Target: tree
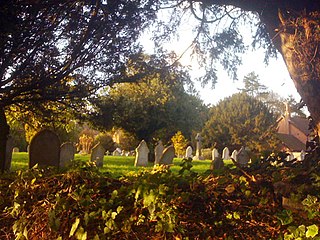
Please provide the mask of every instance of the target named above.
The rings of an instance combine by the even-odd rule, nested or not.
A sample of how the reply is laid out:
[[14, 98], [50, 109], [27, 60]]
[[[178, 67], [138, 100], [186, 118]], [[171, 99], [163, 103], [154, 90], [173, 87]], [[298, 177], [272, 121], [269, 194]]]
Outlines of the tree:
[[25, 1], [12, 0], [8, 1], [1, 1], [0, 6], [0, 150], [0, 170], [4, 169], [6, 142], [9, 131], [6, 115], [9, 106], [15, 105], [24, 106], [29, 106], [35, 103], [43, 103], [49, 100], [63, 102], [67, 99], [78, 100], [78, 104], [85, 97], [89, 96], [99, 88], [108, 85], [116, 80], [128, 55], [138, 50], [137, 45], [133, 44], [142, 31], [155, 16], [155, 11], [157, 4], [152, 1], [137, 1], [133, 2], [128, 0], [115, 1], [64, 1], [56, 0], [34, 1]]
[[276, 50], [281, 54], [286, 64], [291, 77], [297, 89], [319, 129], [320, 129], [320, 109], [318, 105], [320, 101], [320, 56], [319, 52], [320, 34], [320, 6], [318, 2], [313, 0], [302, 1], [298, 0], [263, 1], [247, 0], [199, 0], [195, 1], [183, 0], [170, 1], [163, 0], [163, 9], [172, 9], [169, 22], [156, 28], [157, 36], [157, 44], [161, 46], [161, 40], [171, 38], [178, 28], [180, 24], [190, 17], [187, 13], [188, 12], [200, 22], [195, 30], [195, 37], [190, 46], [195, 53], [199, 53], [202, 64], [207, 66], [207, 73], [203, 81], [217, 80], [214, 67], [216, 62], [220, 62], [225, 69], [235, 78], [236, 66], [242, 62], [240, 56], [246, 48], [239, 30], [243, 23], [251, 24], [253, 36], [252, 47], [263, 46], [266, 50], [266, 59], [277, 54]]
[[266, 95], [268, 94], [267, 87], [259, 82], [260, 80], [258, 75], [254, 72], [250, 72], [243, 78], [244, 88], [242, 89], [238, 89], [242, 92], [246, 93], [251, 96], [254, 97], [262, 98]]
[[285, 103], [289, 104], [292, 113], [298, 115], [302, 117], [306, 117], [304, 113], [303, 113], [301, 109], [303, 104], [297, 103], [293, 96], [289, 96], [286, 98], [281, 97], [280, 95], [270, 90], [264, 85], [259, 82], [260, 80], [258, 75], [253, 72], [251, 72], [245, 76], [243, 80], [244, 88], [238, 90], [242, 91], [240, 92], [246, 93], [251, 96], [257, 98], [269, 107], [273, 112], [276, 116], [280, 117], [285, 111]]
[[181, 131], [178, 131], [171, 139], [172, 142], [175, 150], [176, 155], [179, 157], [183, 156], [185, 151], [188, 144], [188, 142], [187, 140], [183, 135]]
[[106, 93], [94, 101], [96, 109], [95, 113], [91, 118], [94, 126], [100, 126], [106, 129], [113, 127], [121, 128], [135, 135], [140, 142], [143, 139], [148, 142], [154, 139], [161, 139], [168, 142], [178, 129], [185, 135], [190, 137], [193, 129], [201, 129], [204, 120], [203, 113], [206, 108], [197, 96], [187, 93], [184, 88], [185, 83], [189, 83], [189, 76], [182, 70], [180, 65], [174, 64], [168, 68], [162, 67], [170, 65], [166, 62], [159, 63], [157, 56], [141, 56], [141, 58], [134, 56], [135, 61], [129, 61], [127, 68], [129, 74], [143, 71], [141, 67], [149, 69], [148, 74], [144, 75], [138, 82], [132, 83], [125, 82], [126, 75], [123, 76], [125, 83], [118, 83], [108, 88]]
[[236, 149], [240, 149], [241, 146], [246, 146], [256, 152], [275, 149], [277, 143], [273, 134], [275, 129], [271, 127], [275, 125], [276, 119], [274, 115], [270, 111], [267, 106], [257, 99], [248, 95], [245, 93], [237, 93], [221, 101], [210, 109], [210, 116], [203, 129], [202, 134], [205, 146], [210, 147], [214, 145], [221, 150], [225, 147]]

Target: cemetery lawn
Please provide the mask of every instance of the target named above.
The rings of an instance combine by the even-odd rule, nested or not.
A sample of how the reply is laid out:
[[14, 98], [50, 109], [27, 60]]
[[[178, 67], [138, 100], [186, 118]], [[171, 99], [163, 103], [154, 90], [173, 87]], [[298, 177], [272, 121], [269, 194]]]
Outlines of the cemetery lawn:
[[[112, 176], [117, 177], [124, 175], [131, 172], [136, 172], [145, 169], [153, 169], [153, 163], [149, 163], [148, 167], [135, 167], [134, 165], [135, 157], [117, 156], [104, 156], [104, 166], [99, 171], [110, 173]], [[28, 169], [28, 162], [29, 160], [28, 153], [24, 152], [19, 152], [17, 153], [13, 153], [12, 160], [11, 170], [14, 171], [24, 169]], [[211, 160], [193, 160], [192, 163], [193, 166], [191, 170], [200, 174], [206, 173], [210, 168]], [[180, 165], [182, 162], [182, 158], [175, 158], [173, 161], [173, 165], [170, 169], [175, 173], [179, 173], [177, 172], [181, 169]], [[75, 154], [75, 161], [87, 162], [90, 158], [90, 155]], [[232, 161], [225, 161], [225, 164], [232, 164]]]

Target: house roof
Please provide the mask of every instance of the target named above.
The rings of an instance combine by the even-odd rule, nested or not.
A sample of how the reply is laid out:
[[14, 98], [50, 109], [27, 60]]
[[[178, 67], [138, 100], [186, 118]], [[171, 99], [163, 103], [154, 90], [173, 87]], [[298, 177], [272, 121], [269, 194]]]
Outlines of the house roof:
[[307, 135], [311, 132], [309, 130], [308, 131], [309, 123], [308, 119], [302, 117], [296, 116], [292, 116], [294, 117], [290, 117], [290, 120], [296, 127]]
[[302, 142], [292, 135], [287, 134], [277, 133], [278, 139], [288, 148], [292, 151], [298, 151], [305, 150], [306, 146], [305, 147], [305, 143]]

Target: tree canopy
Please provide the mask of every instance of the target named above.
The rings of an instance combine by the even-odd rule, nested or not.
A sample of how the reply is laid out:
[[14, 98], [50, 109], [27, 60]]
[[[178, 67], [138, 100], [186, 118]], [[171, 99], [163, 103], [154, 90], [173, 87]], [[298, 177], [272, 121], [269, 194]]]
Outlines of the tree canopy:
[[[122, 73], [128, 56], [140, 49], [135, 42], [143, 31], [154, 22], [156, 46], [160, 47], [164, 40], [170, 40], [180, 27], [182, 22], [191, 21], [192, 16], [200, 23], [194, 28], [195, 36], [190, 46], [199, 59], [202, 65], [206, 67], [207, 73], [203, 79], [204, 83], [217, 81], [215, 65], [219, 62], [234, 79], [237, 67], [241, 62], [241, 54], [248, 48], [244, 44], [239, 28], [244, 24], [249, 24], [252, 31], [254, 47], [263, 46], [266, 50], [266, 56], [274, 56], [277, 49], [283, 57], [297, 89], [316, 123], [320, 125], [320, 111], [318, 105], [320, 98], [319, 35], [319, 4], [313, 0], [300, 1], [296, 0], [267, 1], [239, 0], [203, 0], [197, 1], [181, 0], [133, 1], [127, 0], [63, 1], [59, 0], [27, 1], [24, 4], [17, 0], [0, 2], [0, 129], [2, 134], [0, 138], [0, 157], [2, 161], [5, 157], [5, 144], [9, 130], [4, 112], [6, 107], [13, 104], [29, 104], [49, 100], [64, 102], [65, 99], [78, 97], [79, 100], [100, 88], [117, 81]], [[161, 18], [163, 11], [167, 11], [168, 21]], [[138, 79], [132, 75], [132, 80]]]
[[[121, 128], [135, 135], [138, 140], [143, 140], [149, 141], [153, 139], [161, 139], [168, 142], [178, 129], [183, 132], [186, 136], [191, 136], [193, 130], [197, 130], [201, 129], [204, 119], [206, 108], [197, 96], [185, 91], [185, 86], [190, 80], [188, 74], [182, 69], [180, 65], [171, 65], [171, 68], [163, 68], [160, 72], [161, 66], [168, 66], [166, 62], [160, 63], [155, 56], [143, 56], [140, 58], [134, 58], [128, 62], [127, 70], [127, 74], [123, 76], [125, 82], [115, 84], [107, 89], [106, 93], [93, 102], [97, 108], [94, 115], [91, 118], [94, 124], [106, 128], [114, 126]], [[142, 67], [149, 69], [148, 74], [144, 74], [136, 83], [128, 83], [125, 78], [130, 78], [132, 73], [142, 73]]]
[[215, 146], [221, 150], [225, 147], [232, 149], [240, 149], [242, 145], [248, 147], [253, 151], [258, 152], [275, 149], [276, 145], [276, 141], [273, 134], [273, 130], [272, 126], [274, 126], [276, 119], [267, 106], [257, 99], [248, 95], [245, 93], [238, 93], [221, 101], [210, 109], [209, 118], [204, 127], [202, 133], [204, 140], [204, 145], [210, 147]]

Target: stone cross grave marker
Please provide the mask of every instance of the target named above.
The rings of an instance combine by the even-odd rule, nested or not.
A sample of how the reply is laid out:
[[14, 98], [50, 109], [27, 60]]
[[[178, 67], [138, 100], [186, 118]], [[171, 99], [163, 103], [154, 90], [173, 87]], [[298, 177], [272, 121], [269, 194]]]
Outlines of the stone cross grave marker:
[[60, 142], [59, 138], [56, 133], [50, 130], [46, 129], [37, 133], [32, 139], [30, 143], [29, 150], [29, 168], [31, 168], [35, 165], [37, 164], [41, 167], [52, 166], [59, 167], [60, 157]]
[[155, 165], [160, 163], [160, 159], [163, 153], [164, 149], [164, 148], [163, 144], [161, 140], [160, 139], [155, 147], [154, 151], [155, 153], [155, 161], [154, 163]]
[[227, 160], [225, 159], [230, 159], [230, 153], [228, 148], [226, 146], [223, 150], [222, 155], [222, 159]]
[[196, 160], [200, 160], [204, 159], [202, 157], [202, 138], [200, 133], [197, 133], [196, 138], [195, 136], [196, 144], [196, 154], [194, 158], [192, 159]]
[[74, 159], [74, 157], [76, 150], [74, 144], [71, 142], [66, 142], [62, 144], [60, 148], [60, 167], [67, 167], [71, 165], [71, 161], [75, 160]]
[[103, 167], [103, 162], [105, 151], [106, 151], [104, 147], [103, 147], [101, 143], [97, 143], [92, 149], [90, 160], [90, 161], [95, 163], [97, 167]]
[[168, 146], [168, 147], [164, 149], [163, 153], [160, 159], [160, 164], [169, 165], [173, 163], [173, 159], [175, 155], [175, 150], [173, 146], [172, 145]]
[[135, 162], [134, 166], [147, 166], [148, 162], [148, 158], [149, 150], [147, 144], [144, 140], [142, 140], [136, 149], [136, 153]]
[[188, 146], [186, 150], [185, 158], [188, 158], [186, 159], [191, 158], [193, 157], [192, 154], [193, 150], [191, 146]]

